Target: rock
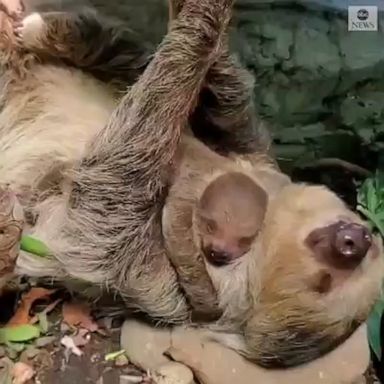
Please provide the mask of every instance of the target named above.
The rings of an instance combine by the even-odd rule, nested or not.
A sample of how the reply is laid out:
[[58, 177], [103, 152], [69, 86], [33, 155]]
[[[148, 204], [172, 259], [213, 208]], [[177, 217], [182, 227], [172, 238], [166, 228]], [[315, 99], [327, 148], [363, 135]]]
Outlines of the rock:
[[246, 361], [233, 351], [225, 348], [216, 343], [199, 343], [197, 331], [177, 330], [172, 335], [172, 350], [171, 355], [176, 361], [180, 361], [177, 355], [180, 354], [181, 360], [194, 370], [197, 377], [203, 379], [204, 384], [212, 384], [219, 383], [224, 384], [236, 382], [244, 384], [251, 384], [255, 382], [261, 382], [265, 384], [304, 384], [308, 383], [318, 384], [351, 383], [362, 375], [366, 370], [369, 364], [370, 358], [366, 335], [366, 329], [364, 325], [345, 343], [333, 352], [308, 364], [292, 369], [275, 371], [263, 369]]
[[[152, 328], [144, 324], [129, 320], [124, 324], [122, 332], [122, 347], [126, 349], [132, 362], [139, 362], [141, 368], [158, 371], [167, 364], [164, 354], [170, 355], [172, 359], [191, 368], [198, 379], [203, 384], [230, 384], [234, 383], [251, 384], [259, 382], [265, 384], [308, 384], [332, 384], [339, 383], [352, 384], [361, 378], [369, 364], [370, 358], [365, 325], [361, 327], [354, 335], [338, 348], [327, 355], [308, 364], [291, 369], [274, 371], [261, 368], [247, 361], [235, 352], [216, 343], [207, 341], [206, 332], [194, 329], [176, 328], [172, 331]], [[152, 347], [149, 352], [145, 345], [148, 341], [156, 344], [156, 348]]]
[[170, 346], [170, 330], [152, 328], [146, 325], [133, 320], [127, 320], [123, 325], [121, 331], [121, 348], [125, 350], [129, 360], [132, 363], [140, 368], [153, 370], [169, 362], [169, 361], [163, 354]]
[[121, 375], [119, 379], [119, 384], [135, 384], [135, 383], [139, 384], [143, 383], [143, 377], [141, 376], [122, 375]]
[[163, 365], [156, 369], [152, 375], [153, 380], [158, 384], [194, 384], [194, 377], [192, 371], [186, 366], [182, 364], [175, 362], [170, 362], [164, 365]]
[[28, 346], [25, 351], [24, 350], [20, 356], [19, 361], [25, 362], [29, 362], [27, 361], [33, 359], [38, 355], [39, 355], [40, 351], [39, 349], [33, 346]]
[[36, 347], [40, 348], [45, 347], [49, 345], [54, 343], [57, 339], [57, 337], [55, 336], [44, 336], [46, 337], [41, 337], [37, 339], [35, 343]]
[[[344, 127], [336, 118], [333, 124], [325, 124], [329, 116], [340, 117], [339, 109], [343, 101], [360, 93], [361, 83], [377, 92], [384, 92], [384, 50], [382, 49], [384, 17], [379, 15], [379, 28], [377, 32], [361, 33], [348, 31], [346, 2], [335, 0], [297, 0], [298, 5], [293, 8], [288, 0], [238, 0], [235, 5], [231, 42], [232, 51], [238, 53], [243, 63], [256, 76], [255, 99], [257, 109], [261, 117], [269, 120], [273, 124], [275, 138], [278, 143], [280, 131], [292, 126], [305, 126], [313, 124], [324, 124], [323, 133], [339, 131], [345, 134], [354, 135], [360, 147], [364, 146], [364, 151], [357, 150], [345, 152], [344, 146], [338, 146], [335, 156], [357, 163], [361, 162], [361, 151], [365, 158], [374, 158], [384, 146], [383, 136], [377, 133], [374, 111], [358, 109], [355, 114], [361, 112], [364, 118], [368, 115], [367, 123], [363, 128], [358, 123], [359, 117], [355, 116], [353, 126]], [[116, 0], [112, 3], [101, 0], [29, 0], [26, 5], [30, 9], [72, 9], [78, 5], [93, 5], [105, 14], [124, 20], [129, 27], [141, 35], [144, 43], [154, 46], [159, 42], [166, 31], [167, 17], [167, 0]], [[327, 155], [329, 142], [320, 138], [303, 138], [308, 140], [303, 145], [307, 152], [311, 152], [312, 157], [319, 158]], [[301, 151], [284, 151], [295, 160], [301, 156]], [[366, 131], [362, 134], [357, 134], [361, 128]], [[369, 100], [363, 94], [363, 101]], [[369, 136], [369, 143], [363, 140]]]

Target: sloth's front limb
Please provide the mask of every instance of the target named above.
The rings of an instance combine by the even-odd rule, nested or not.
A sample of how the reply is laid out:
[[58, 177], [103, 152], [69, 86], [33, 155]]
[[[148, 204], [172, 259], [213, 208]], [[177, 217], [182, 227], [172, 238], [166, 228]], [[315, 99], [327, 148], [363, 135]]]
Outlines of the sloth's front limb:
[[[200, 95], [198, 106], [192, 117], [192, 129], [198, 137], [220, 152], [232, 152], [240, 154], [259, 153], [264, 153], [268, 151], [270, 141], [268, 133], [256, 113], [253, 100], [254, 80], [252, 76], [230, 52], [228, 40], [228, 30], [223, 40], [218, 58], [212, 65], [207, 73], [204, 86]], [[184, 0], [169, 0], [169, 27], [176, 18], [184, 5]]]
[[27, 49], [42, 59], [49, 60], [61, 60], [65, 63], [90, 73], [101, 80], [107, 82], [113, 82], [120, 86], [125, 87], [132, 84], [143, 71], [150, 59], [151, 47], [147, 46], [133, 31], [120, 24], [116, 24], [109, 19], [101, 16], [94, 11], [87, 10], [76, 12], [55, 12], [33, 13], [24, 18], [15, 31], [23, 47]]
[[173, 171], [173, 165], [182, 129], [187, 124], [189, 116], [195, 105], [208, 69], [217, 54], [222, 32], [228, 22], [232, 0], [187, 0], [185, 6], [139, 80], [122, 100], [106, 127], [98, 134], [77, 171], [72, 174], [73, 184], [68, 205], [69, 210], [60, 229], [49, 246], [70, 275], [83, 278], [100, 277], [100, 282], [120, 292], [125, 298], [152, 317], [167, 321], [184, 321], [189, 315], [184, 296], [180, 291], [176, 275], [168, 259], [162, 238], [160, 216]]
[[224, 153], [233, 152], [238, 154], [267, 153], [269, 145], [269, 136], [267, 132], [255, 110], [253, 99], [253, 90], [254, 82], [252, 76], [245, 70], [234, 56], [230, 54], [227, 40], [226, 38], [220, 57], [210, 69], [207, 75], [206, 84], [200, 96], [198, 107], [192, 117], [192, 129], [198, 137], [217, 150]]

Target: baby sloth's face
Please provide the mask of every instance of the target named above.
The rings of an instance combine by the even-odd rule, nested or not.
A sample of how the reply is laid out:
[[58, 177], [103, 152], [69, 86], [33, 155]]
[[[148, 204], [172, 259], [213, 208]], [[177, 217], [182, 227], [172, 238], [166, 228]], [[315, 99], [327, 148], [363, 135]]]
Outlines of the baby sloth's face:
[[196, 217], [199, 240], [199, 244], [207, 262], [218, 267], [230, 264], [248, 252], [256, 238], [263, 224], [268, 201], [266, 192], [251, 178], [241, 173], [231, 172], [220, 176], [207, 186], [200, 200]]
[[381, 239], [373, 235], [365, 224], [332, 193], [327, 188], [291, 184], [283, 189], [269, 205], [264, 222], [264, 226], [257, 240], [259, 253], [251, 256], [258, 259], [257, 266], [251, 267], [249, 274], [250, 293], [254, 296], [256, 305], [251, 309], [244, 331], [244, 340], [249, 357], [262, 365], [270, 367], [296, 365], [313, 359], [332, 349], [347, 338], [360, 324], [366, 320], [375, 301], [380, 294], [384, 270], [383, 248]]

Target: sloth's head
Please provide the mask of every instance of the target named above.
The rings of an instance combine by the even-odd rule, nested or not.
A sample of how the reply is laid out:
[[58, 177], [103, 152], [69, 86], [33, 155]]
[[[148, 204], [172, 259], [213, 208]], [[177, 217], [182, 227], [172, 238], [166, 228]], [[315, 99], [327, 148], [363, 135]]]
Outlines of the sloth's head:
[[269, 204], [262, 229], [251, 251], [242, 258], [242, 263], [248, 263], [248, 285], [247, 290], [250, 295], [249, 308], [243, 328], [244, 353], [251, 359], [261, 365], [268, 367], [284, 367], [297, 365], [311, 360], [322, 355], [331, 350], [348, 338], [359, 325], [366, 320], [380, 292], [384, 273], [383, 245], [381, 240], [373, 235], [357, 215], [347, 208], [339, 198], [324, 187], [290, 184], [282, 189]]
[[206, 186], [197, 204], [195, 215], [195, 230], [197, 234], [198, 245], [208, 261], [213, 265], [220, 266], [231, 264], [249, 251], [263, 225], [268, 199], [267, 193], [250, 177], [240, 172], [227, 172], [217, 177]]

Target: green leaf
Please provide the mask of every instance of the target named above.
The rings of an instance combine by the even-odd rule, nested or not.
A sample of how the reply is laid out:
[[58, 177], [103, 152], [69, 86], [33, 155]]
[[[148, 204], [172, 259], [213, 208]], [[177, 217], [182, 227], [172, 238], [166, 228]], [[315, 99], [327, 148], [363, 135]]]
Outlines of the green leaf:
[[40, 328], [36, 326], [27, 324], [13, 327], [8, 327], [0, 328], [0, 343], [5, 344], [8, 342], [23, 342], [31, 340], [36, 338], [40, 336]]
[[376, 305], [373, 310], [369, 318], [367, 323], [368, 331], [368, 338], [369, 344], [371, 348], [375, 354], [379, 361], [381, 359], [382, 352], [381, 345], [381, 317], [383, 313], [384, 307], [384, 303], [381, 299]]
[[1, 360], [0, 368], [0, 383], [3, 384], [12, 384], [13, 379], [12, 374], [13, 362], [10, 360], [6, 358], [5, 358]]
[[369, 221], [373, 228], [378, 230], [380, 234], [384, 237], [384, 173], [380, 172], [376, 172], [375, 176], [367, 179], [360, 187], [358, 191], [357, 199], [358, 203], [357, 210], [365, 216]]
[[47, 246], [41, 241], [30, 236], [23, 235], [20, 241], [20, 247], [23, 251], [42, 257], [47, 257], [51, 256], [51, 254]]
[[374, 183], [374, 180], [370, 179], [368, 179], [367, 188], [367, 207], [369, 211], [374, 212], [376, 211], [376, 207], [378, 203], [378, 200], [377, 195], [378, 191], [376, 191]]
[[115, 360], [120, 356], [125, 354], [125, 350], [124, 349], [116, 352], [114, 352], [110, 353], [105, 356], [105, 361], [111, 361]]
[[7, 347], [10, 349], [11, 349], [16, 352], [21, 352], [25, 349], [26, 345], [23, 343], [18, 343], [6, 342]]
[[[359, 188], [357, 197], [358, 203], [357, 210], [365, 216], [372, 226], [378, 230], [384, 238], [384, 173], [377, 172], [374, 177], [368, 178]], [[382, 356], [381, 335], [381, 321], [384, 311], [384, 298], [382, 297], [376, 304], [368, 320], [368, 340], [371, 348], [378, 359], [381, 360]]]
[[6, 353], [7, 357], [14, 361], [15, 360], [17, 360], [19, 356], [19, 352], [18, 352], [11, 348], [7, 347], [6, 349]]
[[384, 222], [382, 222], [379, 220], [377, 218], [374, 213], [370, 212], [369, 210], [364, 208], [360, 205], [357, 206], [357, 211], [359, 211], [361, 213], [369, 220], [372, 227], [377, 229], [384, 238]]

